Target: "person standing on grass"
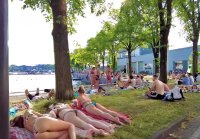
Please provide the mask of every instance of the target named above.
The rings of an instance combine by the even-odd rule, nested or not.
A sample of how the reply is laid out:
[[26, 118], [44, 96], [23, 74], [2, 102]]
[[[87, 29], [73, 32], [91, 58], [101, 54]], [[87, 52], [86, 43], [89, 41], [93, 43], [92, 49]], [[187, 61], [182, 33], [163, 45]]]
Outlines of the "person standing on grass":
[[126, 65], [124, 65], [123, 73], [126, 74]]
[[95, 89], [99, 88], [100, 79], [101, 75], [100, 70], [100, 64], [98, 64], [96, 70], [96, 79], [95, 83], [96, 81], [95, 85]]
[[157, 75], [153, 75], [153, 82], [151, 88], [148, 89], [150, 90], [146, 92], [146, 96], [153, 99], [163, 99], [165, 97], [165, 93], [164, 93], [166, 85], [165, 87], [165, 84], [161, 81], [159, 80]]
[[91, 85], [91, 89], [92, 89], [94, 85], [95, 87], [96, 79], [96, 75], [95, 74], [96, 70], [95, 72], [95, 67], [92, 67], [91, 71], [90, 69], [90, 77]]
[[108, 64], [107, 66], [106, 73], [106, 77], [107, 85], [110, 84], [112, 84], [112, 70]]

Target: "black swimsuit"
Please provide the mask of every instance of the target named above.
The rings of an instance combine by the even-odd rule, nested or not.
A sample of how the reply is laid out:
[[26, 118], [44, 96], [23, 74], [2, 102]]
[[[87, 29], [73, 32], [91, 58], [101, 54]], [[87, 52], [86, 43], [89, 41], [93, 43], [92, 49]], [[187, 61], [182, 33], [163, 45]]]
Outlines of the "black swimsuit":
[[[78, 110], [74, 109], [71, 109], [67, 111], [63, 114], [62, 118], [60, 117], [62, 119], [64, 119], [65, 115], [70, 112], [74, 112], [76, 115], [77, 117], [78, 113]], [[66, 108], [61, 108], [57, 110], [57, 112], [56, 116], [59, 117], [59, 113], [63, 110], [68, 109]]]

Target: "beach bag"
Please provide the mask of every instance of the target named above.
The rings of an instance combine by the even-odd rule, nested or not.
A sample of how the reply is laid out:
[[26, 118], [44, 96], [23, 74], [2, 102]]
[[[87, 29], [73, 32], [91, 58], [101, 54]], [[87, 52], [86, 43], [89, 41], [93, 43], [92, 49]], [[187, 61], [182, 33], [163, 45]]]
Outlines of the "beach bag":
[[180, 88], [176, 86], [177, 87], [174, 87], [171, 91], [166, 94], [164, 99], [162, 99], [168, 101], [181, 100], [182, 99], [181, 90]]
[[174, 87], [171, 91], [172, 94], [171, 95], [173, 99], [182, 99], [181, 90], [180, 88], [176, 86], [177, 87]]

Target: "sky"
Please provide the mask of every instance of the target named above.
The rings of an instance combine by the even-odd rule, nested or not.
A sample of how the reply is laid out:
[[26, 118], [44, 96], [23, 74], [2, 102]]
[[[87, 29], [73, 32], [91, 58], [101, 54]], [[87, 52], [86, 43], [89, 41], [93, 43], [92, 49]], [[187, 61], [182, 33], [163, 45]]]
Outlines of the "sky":
[[[53, 40], [51, 35], [52, 27], [52, 22], [46, 22], [44, 17], [39, 10], [34, 11], [30, 9], [24, 9], [26, 10], [21, 9], [23, 2], [17, 1], [9, 2], [9, 39], [8, 43], [9, 49], [9, 65], [25, 65], [48, 64], [54, 64], [54, 59]], [[76, 48], [76, 42], [82, 46], [86, 46], [86, 43], [89, 38], [94, 37], [98, 31], [102, 28], [102, 22], [108, 18], [106, 15], [99, 17], [94, 16], [96, 15], [90, 14], [86, 9], [86, 18], [81, 18], [83, 17], [78, 18], [77, 26], [75, 26], [77, 33], [69, 36], [69, 48], [71, 52]], [[171, 29], [169, 37], [169, 44], [171, 48], [176, 49], [174, 48], [186, 47], [191, 45], [191, 43], [186, 42], [184, 36], [180, 35], [181, 30], [182, 32], [182, 27], [177, 19], [173, 22], [174, 27]], [[106, 0], [110, 2], [114, 2], [114, 8], [120, 7], [121, 0]]]

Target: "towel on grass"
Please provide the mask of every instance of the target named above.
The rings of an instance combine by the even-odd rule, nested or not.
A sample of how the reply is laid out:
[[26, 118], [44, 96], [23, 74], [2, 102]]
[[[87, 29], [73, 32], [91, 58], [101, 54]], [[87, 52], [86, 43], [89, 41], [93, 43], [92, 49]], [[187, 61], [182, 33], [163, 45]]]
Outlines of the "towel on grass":
[[[71, 106], [73, 109], [77, 109], [81, 111], [86, 114], [86, 115], [91, 117], [95, 119], [105, 121], [109, 123], [113, 123], [113, 122], [98, 115], [95, 115], [88, 112], [84, 109], [83, 108], [79, 108], [75, 105], [71, 105]], [[116, 112], [123, 116], [127, 118], [131, 119], [129, 115], [119, 112]], [[123, 122], [123, 121], [120, 117], [120, 121]]]
[[10, 127], [9, 131], [10, 139], [34, 139], [34, 137], [33, 133], [32, 133], [24, 128], [14, 127]]

